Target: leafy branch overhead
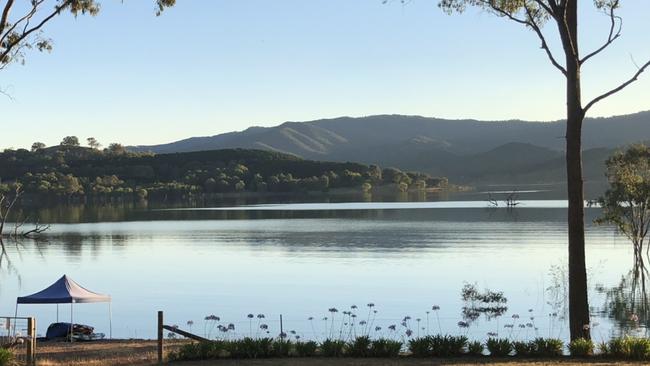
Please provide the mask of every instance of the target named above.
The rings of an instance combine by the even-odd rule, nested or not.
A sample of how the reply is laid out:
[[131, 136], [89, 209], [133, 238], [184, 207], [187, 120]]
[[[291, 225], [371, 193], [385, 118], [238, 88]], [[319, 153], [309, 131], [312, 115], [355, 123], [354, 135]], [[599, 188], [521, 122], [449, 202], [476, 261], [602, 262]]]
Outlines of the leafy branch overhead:
[[[579, 67], [592, 58], [605, 50], [621, 36], [623, 21], [617, 12], [621, 6], [621, 0], [593, 0], [593, 6], [609, 18], [609, 25], [606, 36], [601, 45], [583, 56], [580, 53], [567, 21], [567, 0], [440, 0], [439, 7], [448, 13], [463, 12], [469, 7], [475, 7], [485, 10], [523, 25], [534, 32], [541, 42], [541, 47], [545, 52], [552, 65], [567, 77], [567, 63], [573, 63]], [[637, 66], [637, 70], [631, 77], [615, 87], [599, 95], [587, 103], [582, 110], [583, 115], [597, 103], [610, 96], [619, 92], [631, 84], [638, 80], [639, 76], [650, 67], [650, 60]], [[553, 21], [557, 27], [565, 54], [564, 62], [555, 55], [547, 40], [543, 28], [549, 21]]]
[[[16, 62], [21, 63], [25, 62], [26, 51], [33, 49], [43, 52], [48, 52], [52, 50], [52, 41], [44, 35], [44, 27], [56, 17], [67, 12], [75, 16], [84, 15], [96, 16], [100, 10], [100, 2], [96, 0], [34, 0], [17, 2], [16, 0], [0, 0], [0, 70], [5, 68], [9, 64]], [[156, 14], [160, 15], [164, 9], [175, 4], [175, 0], [156, 0]]]

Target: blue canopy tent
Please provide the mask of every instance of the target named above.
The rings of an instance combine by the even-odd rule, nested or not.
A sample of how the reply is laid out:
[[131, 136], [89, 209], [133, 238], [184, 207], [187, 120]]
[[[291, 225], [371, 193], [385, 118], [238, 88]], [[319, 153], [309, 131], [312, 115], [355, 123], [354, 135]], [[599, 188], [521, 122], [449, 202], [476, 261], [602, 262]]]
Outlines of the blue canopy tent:
[[97, 293], [90, 291], [81, 286], [65, 274], [60, 279], [48, 287], [41, 291], [27, 296], [17, 298], [16, 307], [16, 316], [17, 318], [19, 304], [57, 304], [57, 322], [58, 320], [58, 305], [70, 303], [71, 328], [73, 323], [73, 304], [78, 303], [97, 303], [104, 302], [108, 303], [109, 317], [109, 337], [112, 338], [112, 321], [111, 300], [110, 296]]

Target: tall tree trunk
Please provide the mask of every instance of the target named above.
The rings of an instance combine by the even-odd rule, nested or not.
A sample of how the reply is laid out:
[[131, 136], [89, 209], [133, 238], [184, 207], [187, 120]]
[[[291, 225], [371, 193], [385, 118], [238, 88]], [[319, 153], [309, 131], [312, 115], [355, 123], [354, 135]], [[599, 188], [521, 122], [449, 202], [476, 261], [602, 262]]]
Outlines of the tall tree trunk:
[[568, 205], [568, 256], [569, 278], [569, 305], [570, 333], [571, 339], [583, 338], [590, 339], [588, 294], [586, 268], [584, 226], [584, 204], [581, 137], [582, 125], [584, 118], [584, 112], [582, 107], [581, 98], [580, 64], [579, 60], [577, 26], [577, 0], [569, 0], [566, 5], [565, 16], [565, 35], [563, 43], [566, 56], [567, 76], [567, 92], [566, 158]]

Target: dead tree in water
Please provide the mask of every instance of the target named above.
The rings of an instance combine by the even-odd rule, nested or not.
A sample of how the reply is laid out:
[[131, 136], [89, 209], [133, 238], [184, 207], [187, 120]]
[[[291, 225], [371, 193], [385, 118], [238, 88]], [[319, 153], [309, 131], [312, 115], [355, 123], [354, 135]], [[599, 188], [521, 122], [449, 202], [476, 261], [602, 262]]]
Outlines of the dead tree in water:
[[23, 193], [20, 187], [17, 187], [11, 197], [0, 192], [0, 238], [4, 236], [9, 236], [15, 238], [21, 237], [28, 238], [36, 236], [50, 229], [50, 225], [45, 225], [41, 224], [37, 221], [34, 225], [34, 227], [28, 230], [19, 231], [25, 224], [28, 220], [28, 217], [22, 220], [18, 217], [15, 218], [14, 228], [9, 233], [5, 233], [5, 226], [9, 217], [15, 208]]
[[490, 207], [497, 207], [499, 206], [498, 201], [494, 198], [493, 198], [491, 193], [488, 193], [488, 200], [487, 200]]
[[510, 193], [509, 193], [506, 198], [505, 201], [506, 207], [511, 208], [513, 208], [519, 205], [520, 203], [517, 198], [517, 193], [518, 192], [514, 191]]

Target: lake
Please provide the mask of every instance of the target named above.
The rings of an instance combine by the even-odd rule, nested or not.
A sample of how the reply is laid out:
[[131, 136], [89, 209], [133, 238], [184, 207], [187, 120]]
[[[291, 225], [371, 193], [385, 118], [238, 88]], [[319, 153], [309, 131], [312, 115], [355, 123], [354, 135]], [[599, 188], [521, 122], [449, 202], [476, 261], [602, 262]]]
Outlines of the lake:
[[[284, 329], [291, 336], [321, 340], [329, 334], [349, 333], [351, 320], [357, 324], [352, 332], [401, 338], [408, 326], [413, 335], [431, 333], [467, 334], [470, 338], [483, 339], [490, 333], [521, 339], [537, 336], [568, 338], [564, 281], [567, 252], [565, 200], [549, 198], [543, 191], [520, 192], [520, 205], [513, 209], [487, 207], [484, 191], [426, 199], [420, 202], [331, 202], [283, 203], [281, 199], [274, 203], [234, 204], [230, 201], [215, 207], [178, 207], [78, 208], [76, 213], [61, 207], [40, 215], [54, 223], [45, 240], [25, 240], [18, 245], [6, 240], [7, 252], [0, 275], [0, 315], [13, 315], [16, 297], [37, 292], [65, 274], [91, 290], [112, 295], [113, 336], [123, 338], [155, 338], [157, 310], [165, 310], [166, 324], [176, 324], [188, 330], [187, 321], [193, 321], [192, 332], [227, 337], [266, 334], [259, 326], [266, 323], [270, 336], [279, 334], [279, 318], [282, 313]], [[587, 211], [587, 251], [595, 341], [635, 329], [625, 313], [607, 306], [606, 290], [616, 287], [632, 268], [632, 246], [611, 228], [590, 224], [600, 211], [591, 207]], [[465, 284], [474, 284], [479, 288], [505, 292], [508, 311], [497, 319], [479, 318], [464, 329], [457, 324], [463, 320], [461, 290]], [[76, 304], [74, 321], [92, 325], [108, 335], [108, 310], [106, 304]], [[37, 316], [40, 335], [57, 317], [56, 305], [20, 305], [19, 314]], [[219, 315], [222, 324], [235, 324], [235, 332], [220, 333], [206, 315]], [[60, 320], [69, 321], [70, 305], [59, 306]], [[343, 311], [352, 311], [357, 317], [344, 320]], [[407, 327], [400, 325], [407, 315]]]

